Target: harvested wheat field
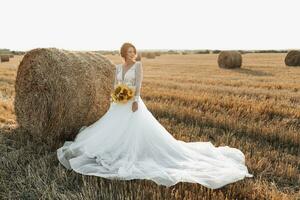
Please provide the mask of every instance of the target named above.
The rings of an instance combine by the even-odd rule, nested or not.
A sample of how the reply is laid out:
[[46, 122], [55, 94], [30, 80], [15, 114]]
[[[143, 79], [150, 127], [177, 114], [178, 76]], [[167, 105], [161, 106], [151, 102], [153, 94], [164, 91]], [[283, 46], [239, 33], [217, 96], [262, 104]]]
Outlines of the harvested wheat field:
[[[16, 55], [7, 62], [0, 63], [0, 150], [1, 154], [0, 173], [0, 199], [187, 199], [248, 199], [300, 199], [300, 67], [287, 67], [284, 62], [286, 53], [247, 53], [242, 55], [243, 59], [241, 68], [227, 69], [218, 67], [218, 54], [162, 54], [154, 58], [143, 57], [144, 75], [141, 92], [141, 96], [148, 108], [164, 127], [177, 139], [188, 141], [211, 141], [215, 146], [226, 145], [237, 148], [245, 153], [246, 161], [249, 171], [254, 177], [245, 179], [214, 190], [206, 188], [200, 184], [186, 183], [181, 182], [169, 188], [157, 185], [153, 182], [148, 180], [133, 180], [129, 181], [113, 180], [92, 176], [84, 176], [73, 171], [69, 171], [59, 164], [55, 153], [46, 143], [35, 140], [30, 132], [19, 127], [17, 121], [14, 107], [15, 87], [18, 66], [24, 56]], [[120, 55], [105, 55], [110, 60], [116, 64], [122, 62]]]

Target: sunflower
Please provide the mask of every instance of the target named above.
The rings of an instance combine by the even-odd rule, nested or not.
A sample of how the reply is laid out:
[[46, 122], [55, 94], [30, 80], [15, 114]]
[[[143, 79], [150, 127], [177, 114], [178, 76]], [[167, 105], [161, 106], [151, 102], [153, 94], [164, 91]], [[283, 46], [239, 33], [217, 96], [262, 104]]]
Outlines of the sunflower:
[[128, 103], [126, 102], [134, 97], [134, 89], [133, 89], [129, 87], [125, 84], [121, 83], [122, 84], [117, 85], [114, 91], [111, 95], [112, 99], [115, 103]]

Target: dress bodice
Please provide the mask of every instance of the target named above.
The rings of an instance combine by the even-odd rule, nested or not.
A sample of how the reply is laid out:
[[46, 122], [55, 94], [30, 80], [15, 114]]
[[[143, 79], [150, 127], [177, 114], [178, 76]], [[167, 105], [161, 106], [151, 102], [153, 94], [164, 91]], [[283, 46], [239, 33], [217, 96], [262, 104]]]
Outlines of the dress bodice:
[[118, 84], [122, 83], [127, 85], [127, 86], [132, 88], [135, 89], [135, 95], [134, 95], [136, 100], [139, 101], [140, 91], [143, 77], [143, 69], [141, 61], [136, 61], [128, 70], [123, 72], [123, 64], [116, 64], [115, 67], [116, 67], [115, 72], [115, 79], [113, 85], [114, 89]]
[[116, 76], [118, 85], [120, 83], [124, 83], [130, 87], [135, 87], [136, 85], [136, 68], [138, 64], [137, 62], [131, 66], [128, 70], [123, 72], [122, 65], [123, 64], [118, 64], [116, 67], [117, 72]]

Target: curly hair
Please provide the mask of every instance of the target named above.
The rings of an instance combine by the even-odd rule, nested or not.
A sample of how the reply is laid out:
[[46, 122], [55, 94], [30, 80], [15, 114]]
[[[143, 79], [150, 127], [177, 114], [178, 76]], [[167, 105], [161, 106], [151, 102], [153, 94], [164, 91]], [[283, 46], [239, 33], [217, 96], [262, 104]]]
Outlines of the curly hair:
[[123, 44], [121, 47], [120, 51], [121, 57], [123, 57], [126, 61], [126, 57], [128, 48], [133, 47], [135, 54], [137, 54], [136, 49], [134, 45], [128, 42], [124, 43]]

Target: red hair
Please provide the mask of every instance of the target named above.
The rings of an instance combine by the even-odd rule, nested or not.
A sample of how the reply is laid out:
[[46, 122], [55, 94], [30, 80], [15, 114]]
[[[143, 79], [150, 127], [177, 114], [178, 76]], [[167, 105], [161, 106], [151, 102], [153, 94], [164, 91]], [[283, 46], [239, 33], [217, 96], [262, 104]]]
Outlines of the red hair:
[[123, 44], [121, 47], [120, 51], [121, 57], [123, 57], [126, 61], [127, 51], [130, 47], [133, 47], [135, 54], [137, 54], [136, 49], [134, 45], [128, 42], [124, 43]]

